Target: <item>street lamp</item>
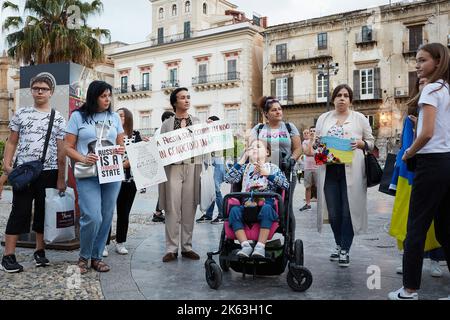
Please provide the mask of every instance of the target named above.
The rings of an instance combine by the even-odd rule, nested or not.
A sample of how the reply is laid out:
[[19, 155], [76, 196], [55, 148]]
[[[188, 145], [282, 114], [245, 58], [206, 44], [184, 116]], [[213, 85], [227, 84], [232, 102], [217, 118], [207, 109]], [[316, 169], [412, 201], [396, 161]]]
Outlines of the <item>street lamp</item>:
[[326, 85], [327, 91], [326, 89], [327, 101], [327, 111], [330, 111], [330, 73], [336, 75], [338, 74], [339, 68], [339, 64], [337, 63], [332, 63], [328, 60], [327, 63], [318, 65], [318, 67], [319, 73], [318, 71], [319, 76], [325, 78], [326, 80]]

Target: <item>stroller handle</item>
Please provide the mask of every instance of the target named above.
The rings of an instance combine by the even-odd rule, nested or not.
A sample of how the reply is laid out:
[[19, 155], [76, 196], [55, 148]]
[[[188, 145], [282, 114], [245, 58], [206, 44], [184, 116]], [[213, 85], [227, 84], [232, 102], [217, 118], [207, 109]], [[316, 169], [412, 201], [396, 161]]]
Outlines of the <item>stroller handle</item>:
[[271, 192], [234, 192], [226, 195], [225, 194], [224, 201], [228, 199], [228, 198], [237, 197], [258, 197], [265, 198], [270, 197], [277, 198], [280, 203], [282, 200], [282, 198], [280, 194]]

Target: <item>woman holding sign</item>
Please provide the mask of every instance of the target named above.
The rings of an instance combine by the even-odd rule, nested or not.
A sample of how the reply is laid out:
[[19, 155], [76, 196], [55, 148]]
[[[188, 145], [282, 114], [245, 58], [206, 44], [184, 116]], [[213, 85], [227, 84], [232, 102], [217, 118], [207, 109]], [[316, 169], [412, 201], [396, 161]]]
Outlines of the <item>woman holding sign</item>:
[[[124, 132], [119, 115], [112, 111], [111, 102], [112, 87], [104, 81], [95, 81], [90, 84], [87, 92], [86, 103], [72, 114], [67, 127], [65, 140], [67, 154], [74, 163], [95, 166], [99, 159], [95, 151], [98, 147], [119, 145], [117, 153], [124, 155]], [[121, 182], [115, 182], [100, 184], [98, 175], [93, 175], [89, 177], [76, 178], [77, 189], [79, 198], [78, 200], [81, 212], [80, 225], [80, 255], [78, 266], [82, 274], [88, 272], [88, 261], [91, 260], [91, 267], [98, 272], [106, 272], [110, 270], [109, 266], [102, 261], [102, 256], [112, 222], [113, 214], [117, 199], [121, 186]]]
[[[192, 250], [192, 238], [196, 209], [200, 201], [200, 177], [202, 161], [196, 161], [192, 158], [166, 166], [165, 169], [168, 181], [159, 185], [159, 199], [160, 209], [165, 211], [166, 253], [161, 261], [168, 262], [176, 260], [178, 256], [178, 249], [181, 245], [181, 255], [185, 258], [196, 260], [200, 259], [199, 255]], [[200, 122], [198, 118], [194, 117], [188, 113], [190, 106], [190, 96], [186, 88], [176, 88], [170, 96], [170, 102], [175, 112], [175, 116], [168, 119], [161, 125], [161, 134], [191, 126]]]
[[336, 141], [336, 137], [342, 142], [348, 142], [348, 149], [353, 151], [349, 162], [344, 160], [345, 164], [328, 164], [319, 166], [318, 191], [318, 227], [321, 232], [323, 220], [328, 218], [332, 228], [336, 244], [336, 248], [330, 256], [330, 261], [338, 261], [340, 267], [348, 267], [350, 263], [349, 254], [354, 235], [364, 232], [367, 228], [367, 188], [365, 168], [364, 148], [374, 149], [374, 139], [368, 119], [363, 114], [351, 110], [350, 107], [353, 100], [353, 91], [348, 85], [343, 84], [336, 87], [331, 97], [336, 110], [320, 115], [316, 125], [316, 133], [319, 138], [329, 141]]

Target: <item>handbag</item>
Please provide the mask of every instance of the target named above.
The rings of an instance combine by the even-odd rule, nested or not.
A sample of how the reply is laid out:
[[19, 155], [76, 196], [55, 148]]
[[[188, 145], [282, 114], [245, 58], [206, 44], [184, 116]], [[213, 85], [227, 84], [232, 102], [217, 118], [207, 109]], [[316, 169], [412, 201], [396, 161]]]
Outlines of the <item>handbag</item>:
[[50, 118], [45, 140], [42, 157], [38, 160], [27, 162], [17, 166], [17, 159], [16, 159], [13, 170], [8, 176], [8, 180], [14, 190], [18, 191], [22, 191], [25, 189], [40, 176], [43, 170], [43, 164], [44, 164], [47, 151], [52, 129], [55, 116], [55, 111], [53, 108], [51, 111]]
[[[97, 165], [95, 164], [87, 164], [83, 162], [75, 162], [73, 168], [73, 173], [75, 178], [78, 179], [83, 179], [97, 176], [98, 174]], [[103, 133], [104, 127], [108, 117], [108, 112], [103, 123], [102, 128], [100, 135], [100, 139], [103, 135]], [[101, 143], [102, 142], [98, 139], [97, 141], [97, 145]]]
[[383, 171], [376, 158], [372, 153], [368, 151], [368, 145], [366, 141], [365, 144], [365, 148], [364, 152], [365, 158], [365, 164], [367, 183], [367, 187], [372, 187], [378, 185], [381, 181], [383, 175]]

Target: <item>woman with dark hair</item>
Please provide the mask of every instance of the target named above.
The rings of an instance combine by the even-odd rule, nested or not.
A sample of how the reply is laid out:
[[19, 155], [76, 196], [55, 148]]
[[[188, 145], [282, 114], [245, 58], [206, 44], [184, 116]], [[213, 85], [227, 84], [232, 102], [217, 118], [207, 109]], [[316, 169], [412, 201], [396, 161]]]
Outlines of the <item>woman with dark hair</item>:
[[[129, 216], [137, 191], [130, 167], [130, 164], [126, 152], [123, 158], [123, 165], [125, 173], [125, 180], [122, 182], [119, 194], [117, 200], [117, 212], [116, 235], [116, 244], [115, 249], [117, 253], [123, 255], [128, 254], [128, 251], [125, 246], [127, 236], [129, 221]], [[142, 141], [142, 139], [139, 131], [133, 131], [133, 114], [126, 108], [119, 108], [117, 111], [124, 129], [124, 145], [126, 146], [132, 143], [137, 143]], [[103, 258], [108, 256], [108, 246], [110, 243], [111, 228], [110, 230], [108, 238], [103, 254]]]
[[[192, 250], [192, 239], [196, 209], [200, 201], [200, 177], [202, 161], [191, 158], [165, 167], [166, 174], [168, 181], [159, 185], [159, 201], [160, 209], [165, 211], [166, 253], [162, 259], [163, 262], [168, 262], [176, 260], [178, 256], [178, 249], [181, 245], [181, 255], [186, 258], [194, 260], [200, 260], [199, 255]], [[161, 134], [187, 127], [200, 123], [199, 119], [189, 114], [188, 111], [190, 107], [190, 97], [187, 88], [177, 88], [170, 94], [170, 102], [175, 112], [175, 116], [168, 119], [162, 124], [161, 130]]]
[[[318, 213], [318, 228], [321, 232], [323, 219], [329, 219], [336, 243], [336, 248], [330, 256], [330, 261], [338, 261], [340, 267], [348, 267], [350, 263], [349, 254], [354, 235], [367, 231], [367, 187], [365, 167], [364, 148], [374, 149], [374, 139], [368, 119], [363, 114], [351, 110], [350, 107], [353, 100], [353, 91], [348, 85], [342, 84], [335, 88], [332, 95], [335, 110], [322, 114], [319, 118], [316, 125], [316, 137], [329, 136], [345, 139], [352, 139], [353, 159], [351, 164], [331, 164], [319, 166], [318, 173], [318, 203], [317, 207]], [[314, 135], [309, 138], [315, 139]]]
[[[73, 162], [81, 162], [88, 165], [96, 165], [98, 157], [95, 153], [95, 147], [107, 145], [120, 145], [120, 153], [124, 154], [124, 132], [119, 115], [112, 111], [111, 102], [112, 87], [104, 81], [94, 81], [89, 85], [86, 102], [83, 106], [72, 114], [67, 127], [65, 141], [67, 154]], [[78, 266], [82, 274], [88, 272], [88, 262], [91, 258], [91, 267], [98, 272], [106, 272], [110, 270], [109, 266], [102, 261], [102, 256], [111, 226], [115, 205], [121, 186], [121, 182], [116, 182], [104, 184], [100, 184], [97, 176], [85, 178], [77, 178], [76, 182], [79, 199], [78, 200], [81, 212], [80, 225], [80, 255]]]

